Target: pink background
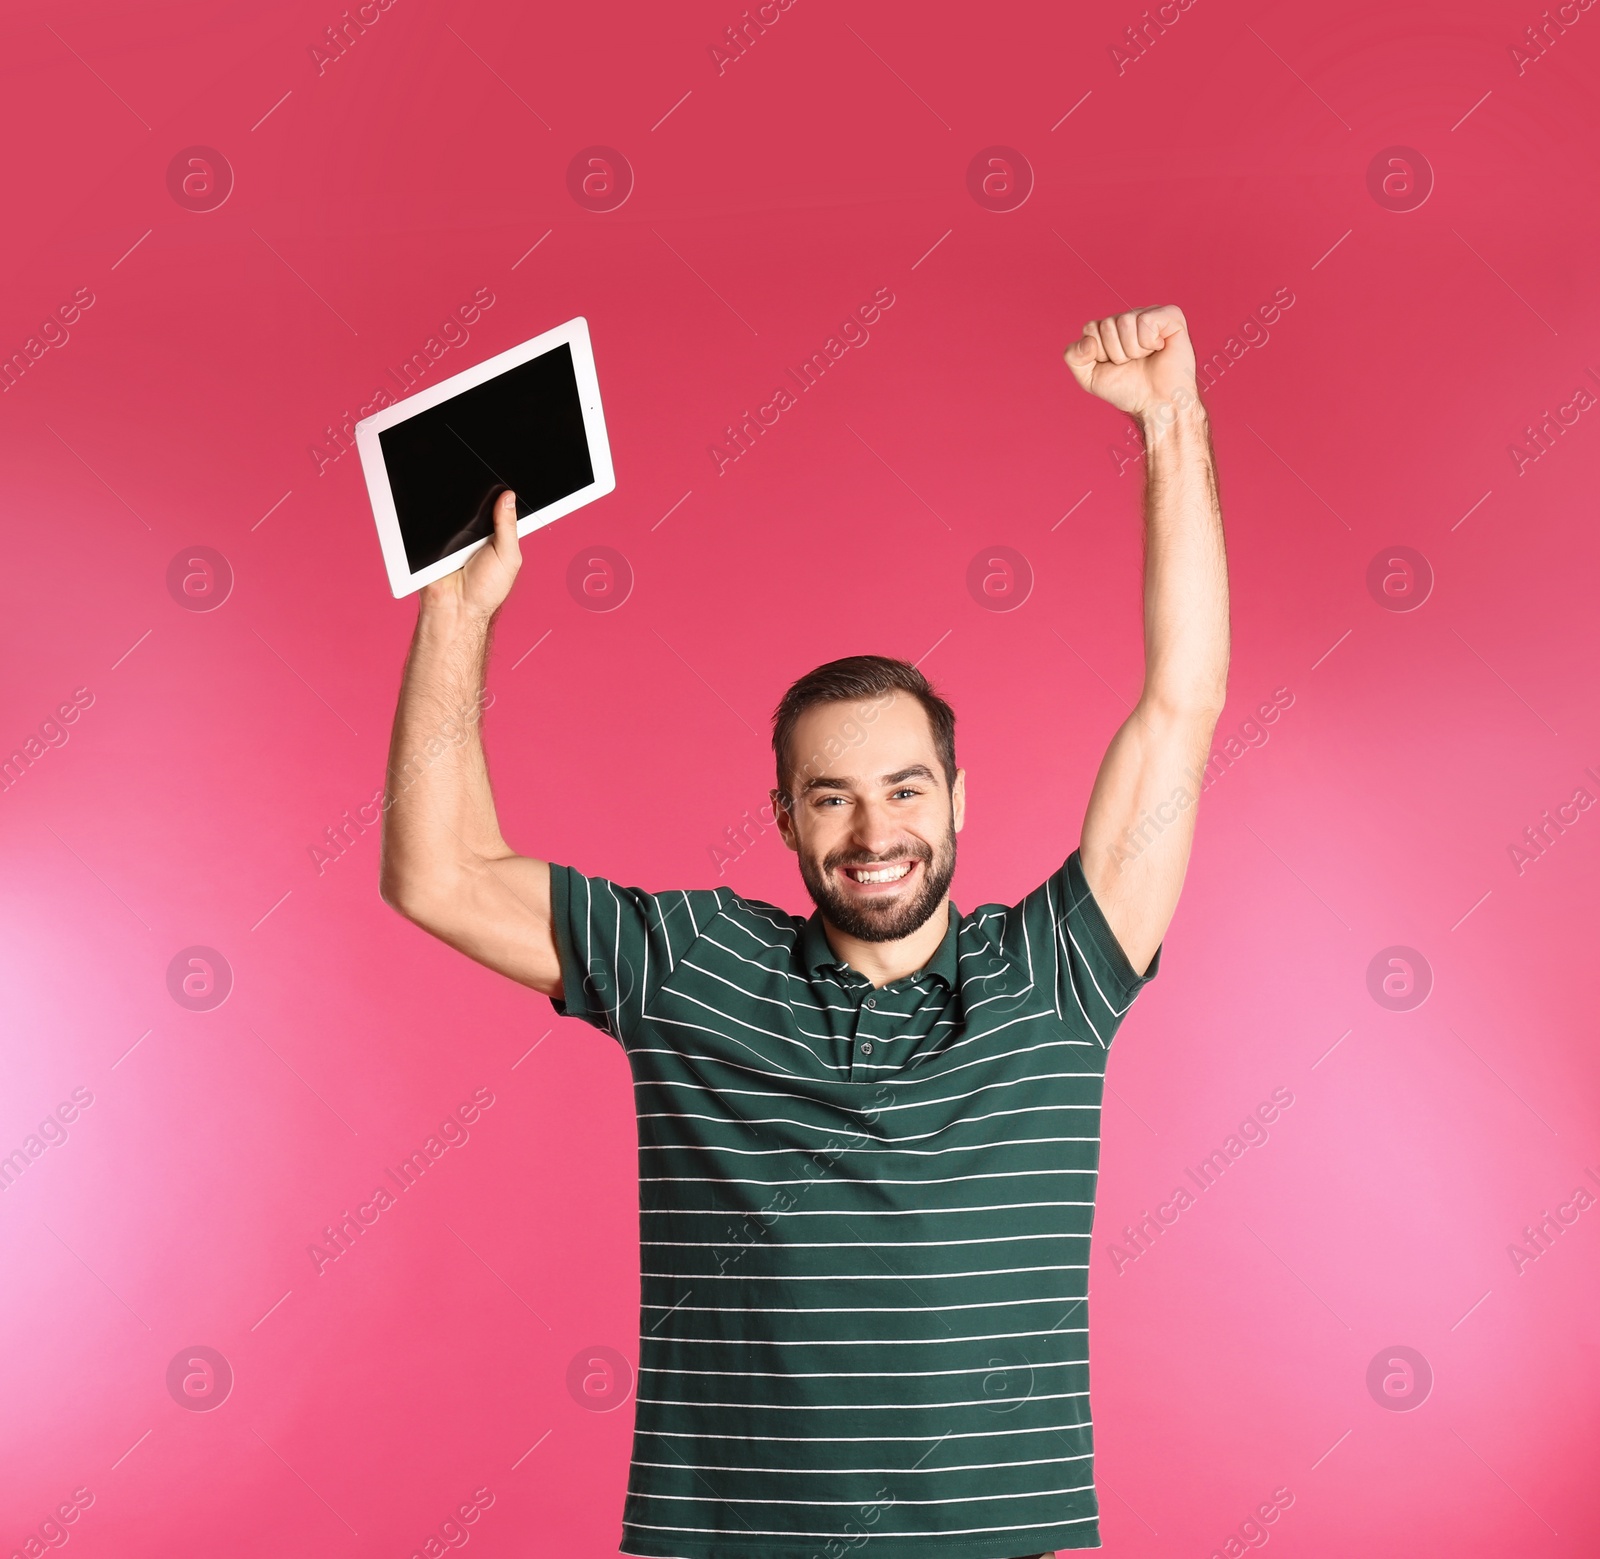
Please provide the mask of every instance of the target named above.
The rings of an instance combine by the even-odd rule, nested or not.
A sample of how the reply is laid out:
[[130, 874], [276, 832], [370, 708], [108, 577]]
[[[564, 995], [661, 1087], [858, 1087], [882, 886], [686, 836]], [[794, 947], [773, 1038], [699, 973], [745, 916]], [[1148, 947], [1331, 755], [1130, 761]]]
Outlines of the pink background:
[[[1595, 9], [1520, 74], [1509, 52], [1537, 13], [1516, 3], [1296, 6], [1198, 0], [1120, 74], [1109, 50], [1140, 17], [1133, 4], [854, 7], [798, 0], [721, 73], [711, 57], [737, 2], [571, 9], [397, 0], [320, 75], [312, 56], [337, 2], [13, 7], [0, 35], [6, 229], [0, 354], [28, 364], [0, 401], [8, 521], [2, 749], [20, 747], [79, 688], [93, 702], [0, 798], [4, 961], [0, 1153], [82, 1087], [94, 1102], [0, 1197], [0, 1553], [83, 1488], [94, 1499], [67, 1530], [85, 1554], [407, 1555], [479, 1489], [494, 1497], [469, 1530], [486, 1554], [609, 1554], [618, 1543], [632, 1400], [567, 1387], [596, 1347], [638, 1357], [634, 1129], [621, 1050], [406, 924], [377, 897], [375, 828], [319, 872], [311, 849], [377, 791], [414, 602], [391, 599], [355, 454], [319, 467], [312, 450], [481, 286], [496, 299], [437, 378], [581, 313], [590, 321], [619, 480], [615, 494], [523, 542], [527, 566], [499, 624], [486, 740], [511, 845], [649, 888], [717, 883], [804, 910], [800, 880], [771, 830], [726, 843], [769, 786], [766, 715], [789, 679], [830, 656], [872, 650], [920, 659], [957, 708], [971, 800], [956, 902], [1014, 901], [1071, 850], [1099, 758], [1140, 684], [1138, 465], [1116, 468], [1127, 420], [1077, 391], [1059, 356], [1089, 316], [1177, 301], [1207, 356], [1281, 287], [1296, 300], [1209, 392], [1235, 591], [1232, 695], [1218, 741], [1283, 687], [1293, 704], [1206, 794], [1187, 888], [1154, 982], [1113, 1047], [1093, 1268], [1095, 1402], [1107, 1552], [1204, 1556], [1279, 1488], [1295, 1496], [1269, 1533], [1285, 1554], [1594, 1554], [1600, 1205], [1519, 1265], [1508, 1247], [1600, 1170], [1593, 1010], [1598, 814], [1587, 812], [1520, 874], [1508, 848], [1600, 768], [1594, 508], [1600, 407], [1517, 466], [1524, 428], [1597, 383]], [[480, 1087], [496, 1101], [423, 1179], [319, 1275], [307, 1248]], [[817, 386], [720, 475], [708, 449], [880, 287], [895, 303]], [[1295, 1099], [1259, 1144], [1134, 1260], [1111, 1248], [1277, 1087]], [[568, 194], [567, 164], [597, 142], [622, 152], [637, 181], [625, 205], [597, 213]], [[997, 143], [1022, 153], [1036, 183], [1017, 210], [988, 210], [968, 192], [968, 163]], [[236, 181], [220, 208], [194, 212], [168, 194], [168, 164], [196, 144], [220, 151]], [[1393, 944], [1420, 951], [1434, 978], [1425, 1004], [1393, 1012], [1369, 995], [1368, 964]], [[1368, 193], [1368, 164], [1396, 144], [1420, 151], [1436, 183], [1417, 209], [1393, 211]], [[168, 965], [194, 944], [221, 952], [234, 981], [223, 1005], [190, 1011], [168, 994]], [[1417, 610], [1383, 610], [1368, 562], [1396, 545], [1424, 555], [1435, 583]], [[169, 1360], [213, 1348], [235, 1377], [215, 1411], [189, 1411], [166, 1387]], [[1027, 559], [1032, 594], [1005, 612], [968, 592], [968, 564], [997, 545]], [[604, 612], [568, 591], [568, 561], [601, 545], [627, 560], [632, 593]], [[225, 558], [232, 592], [208, 612], [168, 590], [168, 565], [203, 545]], [[1366, 1371], [1401, 1345], [1426, 1359], [1432, 1391], [1380, 1406]], [[35, 361], [25, 343], [81, 287], [95, 302]]]

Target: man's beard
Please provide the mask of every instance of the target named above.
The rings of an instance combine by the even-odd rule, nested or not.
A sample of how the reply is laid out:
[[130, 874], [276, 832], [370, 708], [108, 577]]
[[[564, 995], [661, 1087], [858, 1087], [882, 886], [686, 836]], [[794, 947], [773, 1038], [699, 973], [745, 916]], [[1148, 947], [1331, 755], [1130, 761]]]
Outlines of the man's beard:
[[[888, 856], [872, 856], [856, 850], [840, 850], [817, 864], [802, 851], [798, 860], [803, 881], [817, 908], [835, 928], [847, 935], [865, 942], [890, 942], [909, 936], [927, 922], [943, 900], [952, 881], [956, 863], [956, 834], [951, 826], [937, 856], [924, 841], [918, 840]], [[828, 881], [828, 870], [849, 866], [871, 866], [909, 857], [919, 860], [924, 867], [921, 889], [908, 899], [853, 901]]]

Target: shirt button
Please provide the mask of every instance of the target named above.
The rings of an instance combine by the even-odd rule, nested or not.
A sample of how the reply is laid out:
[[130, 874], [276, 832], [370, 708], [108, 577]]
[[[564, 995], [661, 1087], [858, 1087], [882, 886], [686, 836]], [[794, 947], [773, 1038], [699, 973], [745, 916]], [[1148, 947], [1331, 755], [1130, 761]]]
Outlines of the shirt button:
[[873, 1045], [871, 1041], [866, 1041], [861, 1044], [860, 1048], [862, 1055], [870, 1055], [873, 1050]]
[[864, 1004], [870, 1009], [877, 1007], [876, 1006], [876, 998], [868, 998]]

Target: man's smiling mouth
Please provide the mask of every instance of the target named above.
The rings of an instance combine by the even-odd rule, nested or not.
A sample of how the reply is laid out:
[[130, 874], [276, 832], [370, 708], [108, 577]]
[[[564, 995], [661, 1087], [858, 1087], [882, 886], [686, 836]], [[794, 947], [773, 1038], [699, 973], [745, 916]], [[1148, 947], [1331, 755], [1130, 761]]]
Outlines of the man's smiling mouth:
[[855, 882], [866, 885], [889, 883], [900, 880], [910, 873], [915, 863], [910, 860], [883, 866], [847, 866], [842, 868], [843, 872]]

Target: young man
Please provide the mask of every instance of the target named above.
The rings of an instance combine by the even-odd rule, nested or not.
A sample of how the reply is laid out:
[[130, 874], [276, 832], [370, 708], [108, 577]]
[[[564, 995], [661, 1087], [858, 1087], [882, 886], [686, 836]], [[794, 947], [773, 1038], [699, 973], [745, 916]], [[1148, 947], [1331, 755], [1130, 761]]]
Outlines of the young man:
[[479, 707], [492, 622], [521, 564], [510, 494], [496, 508], [494, 538], [460, 570], [425, 588], [396, 718], [390, 770], [449, 728], [459, 737], [392, 796], [384, 827], [382, 897], [411, 921], [618, 1039], [635, 1077], [641, 1166], [642, 1316], [635, 1436], [622, 1551], [704, 1559], [819, 1559], [867, 1543], [886, 1559], [997, 1559], [1099, 1545], [1088, 1393], [1087, 1280], [1106, 1049], [1133, 999], [1151, 977], [1186, 874], [1201, 774], [1224, 699], [1229, 642], [1224, 538], [1192, 346], [1181, 310], [1167, 305], [1091, 322], [1064, 356], [1078, 383], [1136, 418], [1146, 440], [1145, 687], [1101, 763], [1076, 851], [1022, 903], [962, 916], [947, 897], [966, 806], [951, 711], [910, 665], [867, 655], [829, 663], [794, 684], [775, 713], [776, 818], [818, 911], [808, 920], [719, 888], [649, 894], [513, 853], [500, 834], [476, 724], [449, 725]]

